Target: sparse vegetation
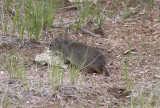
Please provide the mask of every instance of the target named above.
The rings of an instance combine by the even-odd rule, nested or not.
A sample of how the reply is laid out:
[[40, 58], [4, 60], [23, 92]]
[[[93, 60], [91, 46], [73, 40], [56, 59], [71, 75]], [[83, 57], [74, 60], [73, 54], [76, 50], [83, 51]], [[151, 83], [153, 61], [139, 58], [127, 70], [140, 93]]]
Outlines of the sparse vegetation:
[[[160, 0], [116, 0], [98, 1], [96, 5], [92, 2], [70, 2], [67, 0], [1, 0], [0, 5], [0, 85], [0, 107], [47, 107], [51, 106], [58, 107], [95, 107], [99, 108], [104, 107], [116, 107], [120, 108], [129, 107], [134, 108], [138, 107], [145, 108], [155, 108], [160, 106], [160, 82], [159, 84], [160, 76], [160, 43], [159, 29], [160, 20], [159, 15], [160, 5]], [[107, 60], [107, 66], [112, 76], [105, 78], [103, 75], [95, 73], [87, 73], [83, 72], [84, 63], [86, 59], [84, 55], [84, 61], [80, 67], [78, 68], [69, 63], [67, 70], [61, 67], [62, 64], [52, 65], [38, 64], [40, 63], [35, 62], [35, 56], [43, 52], [44, 48], [51, 40], [60, 34], [64, 34], [68, 37], [73, 38], [91, 45], [95, 46], [104, 50]], [[79, 31], [81, 27], [101, 36], [102, 37], [94, 37], [84, 34]], [[13, 38], [18, 41], [16, 45], [5, 37]], [[36, 42], [31, 42], [27, 40], [35, 38]], [[70, 28], [71, 30], [70, 34], [65, 34]], [[131, 51], [132, 47], [136, 49], [134, 53]], [[127, 50], [129, 50], [127, 54], [122, 54]], [[59, 60], [63, 59], [60, 55]], [[40, 44], [36, 43], [37, 41], [41, 42]], [[10, 42], [7, 44], [3, 41]], [[56, 61], [51, 61], [55, 64]], [[104, 31], [98, 31], [100, 29]]]

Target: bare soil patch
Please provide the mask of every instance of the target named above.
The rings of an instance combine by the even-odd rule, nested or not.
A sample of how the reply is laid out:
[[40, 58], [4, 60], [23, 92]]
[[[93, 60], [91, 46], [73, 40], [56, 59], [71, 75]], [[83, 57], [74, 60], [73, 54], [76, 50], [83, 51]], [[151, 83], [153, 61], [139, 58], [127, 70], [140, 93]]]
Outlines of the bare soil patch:
[[[94, 37], [87, 34], [83, 34], [79, 31], [72, 30], [71, 34], [64, 35], [65, 28], [59, 26], [60, 18], [60, 14], [61, 13], [57, 12], [53, 25], [50, 32], [43, 31], [39, 43], [32, 41], [27, 40], [26, 43], [19, 45], [13, 48], [13, 55], [15, 55], [18, 61], [23, 62], [26, 73], [26, 79], [29, 85], [29, 91], [26, 90], [26, 85], [21, 82], [18, 78], [12, 79], [8, 72], [9, 65], [7, 61], [12, 47], [6, 47], [0, 46], [0, 48], [3, 47], [3, 50], [0, 50], [0, 61], [1, 66], [0, 71], [0, 100], [5, 101], [4, 106], [8, 104], [8, 101], [12, 106], [29, 107], [58, 107], [56, 108], [63, 107], [67, 108], [70, 107], [74, 108], [77, 107], [87, 107], [94, 108], [99, 107], [103, 108], [110, 107], [115, 108], [119, 106], [124, 107], [130, 107], [131, 101], [131, 97], [134, 97], [136, 106], [140, 105], [139, 104], [138, 97], [139, 89], [145, 98], [150, 97], [153, 91], [155, 92], [157, 101], [160, 100], [160, 80], [158, 76], [160, 75], [160, 30], [159, 32], [160, 25], [160, 21], [156, 21], [159, 17], [159, 12], [157, 3], [155, 1], [154, 7], [149, 13], [146, 19], [138, 14], [139, 10], [138, 10], [130, 16], [131, 19], [136, 16], [138, 16], [136, 20], [117, 22], [113, 19], [117, 16], [112, 16], [112, 18], [105, 20], [104, 24], [103, 29], [93, 30], [94, 24], [92, 23], [86, 24], [85, 29], [89, 30], [96, 34], [100, 34], [102, 37]], [[81, 72], [78, 80], [76, 85], [70, 82], [70, 76], [69, 69], [65, 70], [64, 77], [64, 82], [59, 90], [55, 94], [52, 90], [51, 80], [49, 77], [49, 70], [47, 65], [41, 65], [37, 67], [34, 60], [37, 55], [43, 53], [45, 49], [53, 39], [60, 35], [74, 39], [80, 42], [86, 43], [92, 46], [99, 48], [105, 52], [107, 60], [107, 64], [106, 66], [110, 72], [111, 77], [106, 77], [102, 74], [90, 73], [85, 73]], [[65, 21], [65, 25], [74, 23], [76, 10], [75, 9], [66, 11], [63, 15], [63, 20]], [[129, 54], [123, 55], [124, 52], [131, 48], [135, 48], [135, 53], [130, 55], [129, 60], [127, 59]], [[122, 70], [125, 70], [125, 64], [128, 60], [128, 81], [125, 77]], [[41, 86], [42, 87], [38, 88], [39, 82], [41, 82]], [[4, 36], [5, 34], [1, 32], [0, 36]], [[72, 6], [73, 4], [68, 4], [65, 6]], [[13, 63], [12, 66], [14, 66], [14, 59], [12, 59]], [[127, 84], [130, 84], [130, 88], [128, 88]], [[152, 103], [153, 99], [150, 100], [151, 104], [155, 104]], [[14, 69], [10, 71], [14, 73]], [[122, 11], [121, 7], [119, 11]], [[23, 38], [27, 38], [27, 36]]]

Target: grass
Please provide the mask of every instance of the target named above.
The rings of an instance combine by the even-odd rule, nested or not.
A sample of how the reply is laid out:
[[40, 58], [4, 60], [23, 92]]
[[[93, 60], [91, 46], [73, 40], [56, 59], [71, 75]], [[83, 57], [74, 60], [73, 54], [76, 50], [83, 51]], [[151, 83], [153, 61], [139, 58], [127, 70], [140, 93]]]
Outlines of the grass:
[[[154, 86], [147, 96], [145, 95], [144, 95], [146, 91], [143, 87], [141, 87], [136, 89], [137, 96], [135, 97], [131, 95], [130, 101], [131, 101], [130, 105], [132, 108], [141, 107], [141, 108], [148, 107], [156, 107], [158, 105], [157, 102], [159, 100], [156, 96], [156, 94], [155, 90], [157, 90], [156, 86], [158, 85]], [[122, 71], [123, 75], [125, 79], [126, 84], [126, 88], [128, 91], [133, 90], [133, 86], [131, 78], [127, 75], [129, 75], [128, 66], [129, 68], [129, 62], [131, 58], [131, 53], [129, 53], [126, 58], [125, 60], [123, 57], [124, 63], [124, 65]], [[132, 48], [130, 42], [131, 41], [130, 38], [130, 31], [128, 31], [128, 46], [130, 50]], [[142, 41], [142, 51], [144, 52], [143, 48], [144, 49], [146, 48], [144, 44], [144, 41]], [[120, 102], [117, 107], [121, 107], [119, 105], [121, 105]], [[142, 57], [141, 55], [140, 57]]]
[[[9, 12], [9, 10], [16, 10], [14, 15], [11, 14], [12, 17], [14, 17], [13, 26], [13, 33], [16, 30], [20, 31], [19, 34], [21, 40], [23, 40], [23, 36], [24, 30], [27, 30], [28, 34], [29, 32], [29, 37], [33, 38], [32, 37], [32, 34], [36, 40], [38, 40], [42, 31], [42, 30], [48, 28], [49, 30], [54, 20], [55, 14], [55, 12], [59, 5], [58, 4], [58, 0], [53, 0], [55, 1], [49, 0], [44, 0], [40, 1], [36, 0], [28, 0], [21, 2], [23, 1], [10, 1], [8, 0], [3, 2], [4, 6], [0, 8], [3, 10], [6, 8], [7, 8]], [[5, 16], [5, 12], [4, 10], [2, 15]], [[6, 19], [4, 18], [2, 17], [2, 19]]]
[[[108, 15], [109, 12], [104, 12], [103, 9], [103, 5], [102, 7], [100, 3], [99, 2], [98, 6], [97, 6], [95, 11], [92, 12], [96, 14], [95, 17], [96, 18], [92, 18], [97, 20], [94, 20], [94, 23], [98, 25], [98, 26], [94, 28], [103, 28], [103, 25], [105, 20]], [[109, 10], [110, 12], [110, 9]]]
[[72, 25], [68, 25], [70, 26], [66, 28], [66, 32], [69, 30], [67, 29], [71, 29], [70, 28], [78, 31], [81, 26], [82, 28], [82, 24], [84, 24], [84, 22], [86, 19], [87, 18], [88, 18], [91, 13], [91, 9], [90, 8], [91, 6], [89, 2], [85, 2], [83, 6], [80, 2], [79, 4], [78, 2], [79, 10], [77, 14], [76, 20], [78, 23], [76, 26]]
[[41, 91], [42, 84], [42, 80], [41, 77], [42, 77], [41, 73], [38, 72], [38, 68], [39, 66], [37, 62], [36, 63], [36, 72], [37, 72], [39, 77], [38, 78], [38, 83], [37, 90], [40, 91]]
[[[23, 42], [24, 38], [35, 38], [37, 41], [43, 37], [43, 31], [47, 32], [52, 28], [53, 22], [57, 13], [59, 7], [64, 7], [64, 4], [59, 4], [59, 0], [28, 0], [24, 1], [20, 0], [21, 1], [13, 0], [1, 0], [1, 14], [2, 12], [1, 19], [2, 23], [0, 23], [0, 29], [6, 34], [8, 33], [12, 35], [16, 35], [16, 37], [20, 39], [21, 43]], [[75, 18], [78, 23], [75, 22], [75, 25], [70, 25], [69, 28], [73, 29], [78, 31], [80, 27], [85, 26], [85, 23], [92, 19], [94, 24], [94, 28], [103, 28], [106, 17], [115, 18], [116, 14], [120, 14], [120, 9], [123, 8], [122, 12], [121, 21], [125, 21], [132, 13], [137, 11], [137, 9], [141, 8], [141, 4], [137, 4], [134, 8], [130, 9], [126, 3], [122, 8], [119, 0], [113, 0], [112, 4], [107, 11], [104, 10], [102, 5], [100, 4], [95, 5], [88, 2], [83, 3], [74, 3], [79, 7], [76, 13], [76, 17]], [[19, 58], [18, 51], [10, 50], [7, 55], [7, 71], [11, 78], [16, 80], [21, 81], [24, 90], [30, 91], [30, 86], [27, 74], [27, 70], [23, 61], [23, 58]], [[156, 84], [156, 86], [152, 88], [151, 92], [147, 98], [146, 97], [143, 92], [144, 92], [143, 88], [136, 89], [137, 97], [131, 96], [130, 102], [130, 106], [135, 108], [139, 106], [142, 108], [147, 107], [155, 107], [159, 106], [159, 98], [156, 93], [158, 86], [158, 78]], [[65, 70], [60, 68], [62, 64], [58, 64], [48, 67], [49, 73], [49, 77], [53, 93], [57, 93], [57, 92], [61, 91], [64, 83], [64, 78]], [[128, 75], [130, 74], [129, 69], [129, 65], [132, 55], [129, 53], [126, 58], [124, 56], [124, 64], [122, 68], [122, 72], [125, 80], [126, 88], [128, 91], [133, 89], [133, 85], [132, 78]], [[84, 59], [79, 69], [71, 64], [69, 65], [70, 71], [70, 82], [76, 86], [77, 83], [81, 74], [80, 71], [84, 66], [85, 61], [86, 59], [84, 55]], [[15, 103], [13, 100], [9, 100], [8, 95], [7, 95], [12, 88], [6, 88], [3, 94], [0, 99], [1, 102], [1, 106], [8, 107], [12, 105], [19, 107], [22, 101], [17, 100]], [[147, 19], [147, 15], [150, 13], [147, 10], [152, 10], [155, 2], [154, 0], [144, 0], [148, 8], [146, 9], [146, 13], [144, 14], [144, 18], [143, 20]], [[39, 70], [41, 66], [37, 65], [36, 67], [36, 71], [39, 75], [38, 79], [37, 90], [41, 91], [43, 84], [43, 79]], [[95, 100], [97, 107], [101, 107], [100, 102], [99, 96], [96, 96], [96, 100]], [[145, 52], [146, 49], [145, 40], [142, 40], [142, 52]], [[92, 85], [96, 86], [96, 78], [91, 78]], [[0, 61], [0, 71], [4, 69], [5, 65]], [[18, 97], [22, 91], [15, 90], [18, 92], [14, 94]], [[63, 15], [65, 12], [63, 9], [61, 14], [61, 20], [63, 20]], [[121, 102], [117, 103], [117, 107], [123, 107]], [[130, 38], [128, 44], [129, 49], [132, 48], [130, 44]], [[8, 12], [11, 10], [13, 13]], [[143, 58], [143, 56], [140, 57]]]
[[128, 16], [138, 8], [141, 6], [139, 5], [132, 9], [128, 10], [127, 5], [128, 4], [126, 4], [123, 11], [122, 18], [121, 20], [125, 20]]
[[60, 90], [61, 90], [61, 86], [63, 85], [64, 73], [64, 69], [61, 69], [61, 65], [62, 65], [60, 61], [61, 61], [61, 59], [59, 56], [59, 60], [58, 65], [56, 62], [58, 61], [51, 61], [53, 62], [53, 66], [49, 66], [50, 72], [49, 70], [51, 83], [52, 85], [52, 89], [54, 93], [55, 93]]
[[14, 18], [13, 29], [13, 33], [15, 30], [16, 24], [18, 16], [18, 12], [19, 4], [21, 2], [19, 2], [17, 7], [16, 8], [15, 16]]
[[12, 61], [13, 50], [11, 50], [9, 57], [8, 63], [9, 67], [8, 68], [8, 72], [11, 78], [12, 76], [13, 78], [11, 71], [12, 67], [10, 66], [12, 66], [11, 62], [12, 64], [11, 59]]
[[[124, 69], [122, 71], [124, 77], [126, 81], [126, 89], [129, 90], [132, 88], [132, 82], [131, 78], [128, 77], [128, 73], [129, 75], [128, 71], [129, 61], [131, 56], [131, 52], [129, 52], [129, 53], [126, 58], [126, 61], [124, 58]], [[132, 49], [132, 47], [130, 43], [131, 39], [130, 38], [130, 30], [128, 30], [128, 46], [130, 51]]]

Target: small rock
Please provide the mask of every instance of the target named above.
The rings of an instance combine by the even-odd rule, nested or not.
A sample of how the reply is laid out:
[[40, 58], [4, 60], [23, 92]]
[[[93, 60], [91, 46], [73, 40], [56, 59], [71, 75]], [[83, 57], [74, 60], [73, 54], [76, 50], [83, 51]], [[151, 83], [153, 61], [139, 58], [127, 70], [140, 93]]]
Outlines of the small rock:
[[26, 103], [31, 103], [28, 101], [26, 101]]
[[0, 74], [3, 75], [6, 73], [4, 71], [0, 71]]

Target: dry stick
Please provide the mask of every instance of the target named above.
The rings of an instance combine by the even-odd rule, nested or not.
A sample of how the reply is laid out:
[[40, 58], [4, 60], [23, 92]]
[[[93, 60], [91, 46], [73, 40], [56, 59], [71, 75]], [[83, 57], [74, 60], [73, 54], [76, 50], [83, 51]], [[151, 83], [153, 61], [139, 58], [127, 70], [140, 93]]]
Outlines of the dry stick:
[[134, 51], [137, 51], [135, 50], [137, 49], [133, 48], [131, 49], [130, 49], [124, 52], [123, 54], [126, 55]]
[[78, 6], [67, 6], [69, 7], [59, 8], [61, 11], [61, 9], [68, 10], [77, 10], [78, 8]]
[[100, 35], [94, 34], [94, 33], [84, 29], [85, 28], [80, 27], [79, 30], [80, 31], [86, 34], [88, 34], [95, 37], [102, 37]]

